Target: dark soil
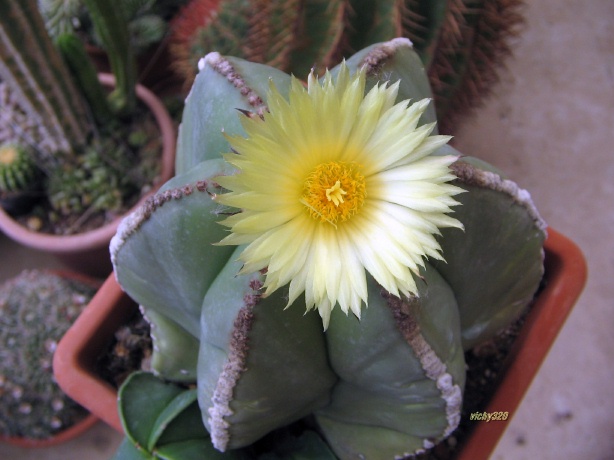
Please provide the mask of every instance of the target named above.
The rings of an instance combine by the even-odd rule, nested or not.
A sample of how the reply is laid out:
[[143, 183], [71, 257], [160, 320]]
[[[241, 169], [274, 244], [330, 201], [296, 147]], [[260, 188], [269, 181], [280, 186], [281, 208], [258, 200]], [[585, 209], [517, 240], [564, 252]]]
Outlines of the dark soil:
[[119, 388], [125, 379], [133, 372], [139, 370], [148, 370], [152, 349], [152, 341], [150, 335], [150, 328], [149, 324], [137, 309], [135, 313], [128, 323], [117, 330], [113, 340], [103, 355], [99, 358], [98, 365], [99, 375], [106, 381], [113, 385], [114, 387]]

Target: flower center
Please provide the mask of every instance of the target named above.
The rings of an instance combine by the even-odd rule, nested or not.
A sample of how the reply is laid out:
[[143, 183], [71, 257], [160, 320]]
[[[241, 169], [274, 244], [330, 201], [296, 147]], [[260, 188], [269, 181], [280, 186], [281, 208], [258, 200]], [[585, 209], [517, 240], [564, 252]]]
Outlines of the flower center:
[[357, 213], [362, 206], [366, 196], [365, 178], [359, 171], [360, 165], [353, 162], [330, 162], [318, 165], [307, 177], [304, 184], [303, 195], [300, 201], [309, 209], [310, 214], [313, 218], [336, 226], [337, 222], [342, 222], [347, 220]]

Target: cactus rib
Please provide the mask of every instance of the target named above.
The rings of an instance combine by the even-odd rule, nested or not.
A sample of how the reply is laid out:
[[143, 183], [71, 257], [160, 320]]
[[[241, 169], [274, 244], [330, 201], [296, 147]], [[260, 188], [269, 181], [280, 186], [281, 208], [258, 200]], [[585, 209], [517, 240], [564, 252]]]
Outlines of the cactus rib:
[[[22, 107], [46, 132], [46, 149], [48, 154], [58, 151], [70, 152], [73, 147], [84, 145], [89, 128], [80, 96], [58, 52], [53, 46], [46, 33], [43, 20], [38, 10], [36, 0], [8, 0], [0, 3], [0, 74], [16, 95]], [[20, 53], [19, 49], [28, 49], [28, 53]]]

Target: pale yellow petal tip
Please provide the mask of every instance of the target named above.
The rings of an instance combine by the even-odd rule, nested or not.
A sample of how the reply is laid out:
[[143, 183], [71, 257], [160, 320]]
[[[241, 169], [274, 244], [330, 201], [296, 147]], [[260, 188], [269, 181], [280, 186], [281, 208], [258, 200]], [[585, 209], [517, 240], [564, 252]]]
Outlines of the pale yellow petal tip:
[[320, 305], [318, 308], [319, 313], [321, 317], [323, 325], [323, 329], [325, 332], [328, 328], [330, 323], [331, 309], [328, 305]]

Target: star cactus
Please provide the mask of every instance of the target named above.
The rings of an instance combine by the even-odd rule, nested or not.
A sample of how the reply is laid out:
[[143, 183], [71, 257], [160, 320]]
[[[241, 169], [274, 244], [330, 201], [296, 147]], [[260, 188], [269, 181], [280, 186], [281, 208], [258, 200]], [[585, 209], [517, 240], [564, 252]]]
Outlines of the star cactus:
[[[542, 276], [545, 226], [526, 192], [484, 162], [462, 155], [437, 134], [428, 81], [419, 57], [407, 39], [397, 39], [364, 48], [318, 80], [310, 75], [306, 87], [276, 68], [214, 53], [204, 58], [187, 101], [178, 141], [177, 174], [153, 198], [123, 222], [110, 247], [118, 283], [138, 302], [151, 324], [154, 343], [153, 371], [163, 379], [194, 387], [185, 394], [180, 387], [153, 382], [166, 397], [156, 412], [164, 424], [142, 428], [138, 404], [125, 399], [130, 391], [142, 392], [149, 383], [129, 383], [120, 407], [129, 439], [121, 449], [152, 454], [186, 445], [208, 458], [257, 458], [290, 442], [298, 453], [308, 438], [320, 454], [308, 458], [363, 458], [398, 458], [423, 452], [450, 435], [459, 424], [466, 376], [464, 352], [498, 333], [520, 315], [533, 298]], [[191, 445], [180, 433], [184, 415], [203, 422]]]

